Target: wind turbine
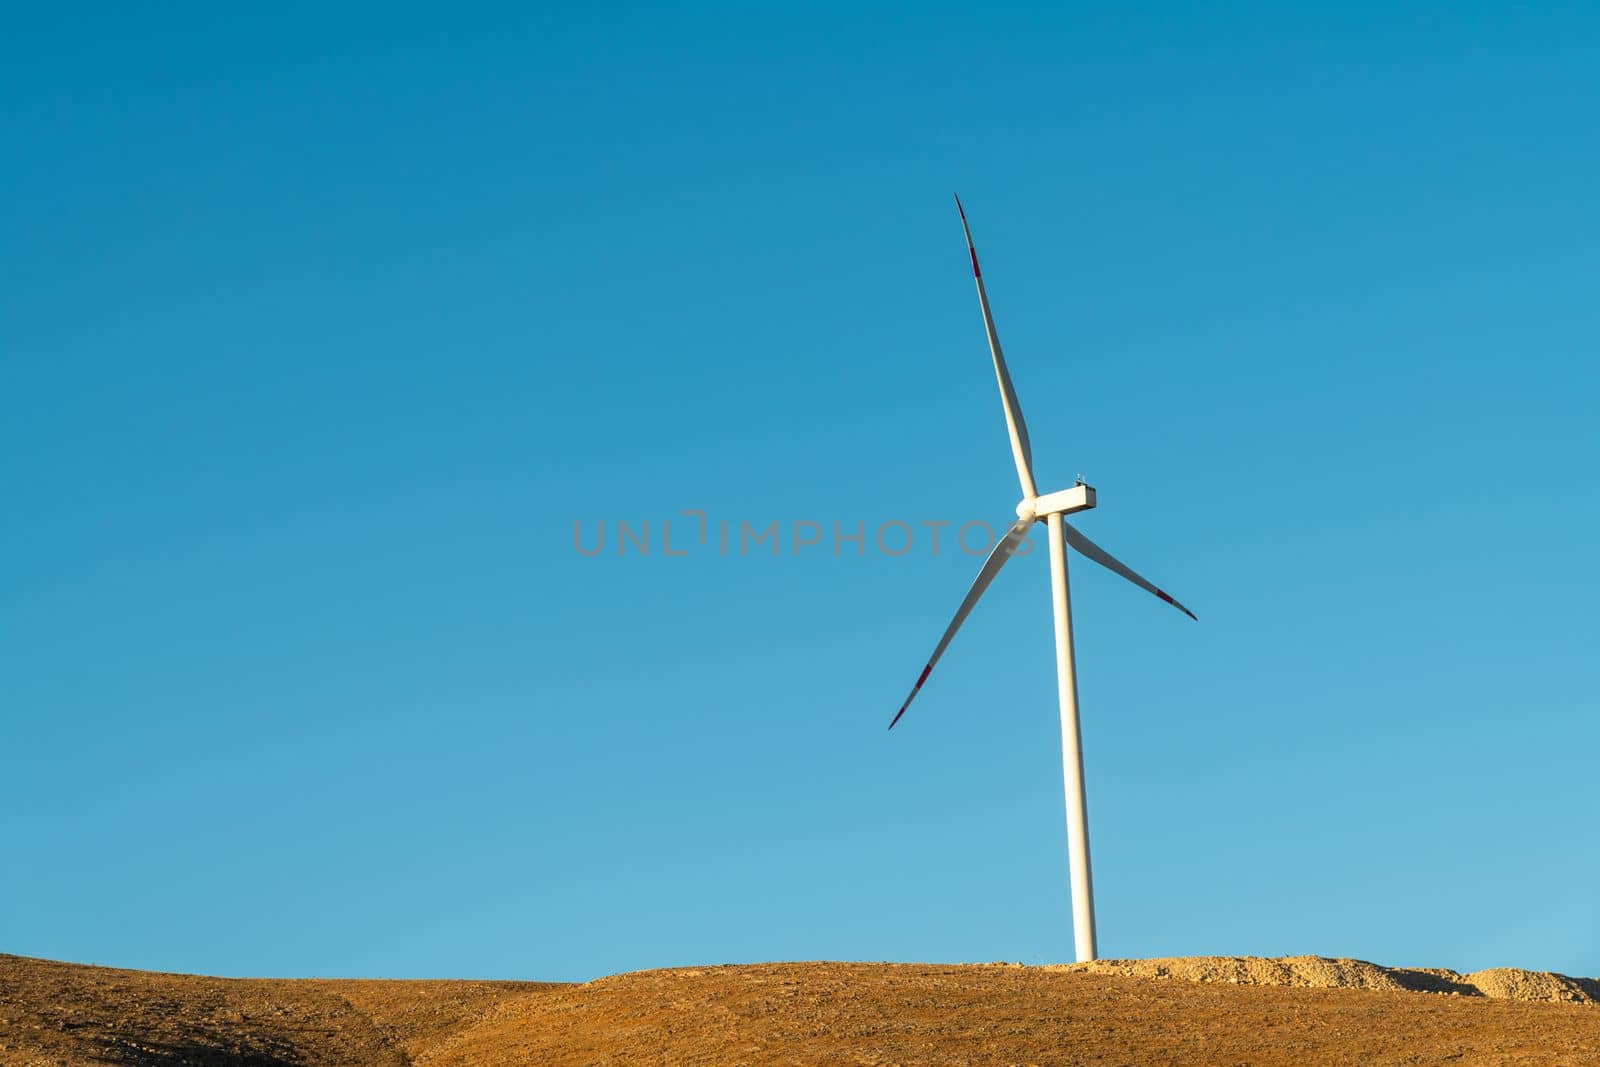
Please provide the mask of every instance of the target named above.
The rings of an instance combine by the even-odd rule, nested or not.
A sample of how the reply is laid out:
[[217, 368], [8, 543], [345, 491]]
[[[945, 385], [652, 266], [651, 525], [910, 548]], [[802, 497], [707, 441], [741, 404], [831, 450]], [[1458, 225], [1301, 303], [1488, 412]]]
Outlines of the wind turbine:
[[1095, 489], [1081, 482], [1071, 488], [1041, 495], [1036, 491], [1029, 438], [998, 339], [966, 216], [957, 199], [1022, 494], [1016, 509], [1017, 518], [991, 552], [889, 728], [900, 720], [968, 615], [1035, 522], [1045, 522], [1048, 529], [1057, 674], [1062, 740], [1066, 813], [1075, 950], [1078, 962], [1093, 960], [1097, 954], [1091, 871], [1066, 554], [1067, 545], [1195, 619], [1194, 614], [1165, 592], [1133, 571], [1065, 522], [1063, 516], [1096, 507]]

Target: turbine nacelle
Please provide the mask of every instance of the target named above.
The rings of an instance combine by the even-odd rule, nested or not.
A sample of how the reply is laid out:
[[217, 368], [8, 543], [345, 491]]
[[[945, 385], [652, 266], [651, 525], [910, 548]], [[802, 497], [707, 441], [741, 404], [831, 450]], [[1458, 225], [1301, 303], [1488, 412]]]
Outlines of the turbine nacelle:
[[1016, 505], [1016, 513], [1020, 521], [1036, 521], [1045, 519], [1051, 514], [1069, 514], [1094, 508], [1096, 504], [1096, 495], [1093, 487], [1080, 483], [1072, 488], [1035, 497], [1025, 498]]

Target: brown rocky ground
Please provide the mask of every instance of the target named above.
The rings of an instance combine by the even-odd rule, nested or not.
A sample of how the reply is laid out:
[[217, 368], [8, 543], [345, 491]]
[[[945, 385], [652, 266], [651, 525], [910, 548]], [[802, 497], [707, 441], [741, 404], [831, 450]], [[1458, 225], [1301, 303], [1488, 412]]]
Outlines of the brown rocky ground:
[[695, 968], [622, 974], [579, 985], [510, 982], [223, 979], [98, 968], [0, 955], [0, 1064], [238, 1065], [244, 1067], [301, 1065], [700, 1064], [1600, 1064], [1600, 982], [1501, 968], [1465, 975], [1438, 969], [1402, 969], [1314, 957], [1111, 961], [1051, 967], [809, 963]]

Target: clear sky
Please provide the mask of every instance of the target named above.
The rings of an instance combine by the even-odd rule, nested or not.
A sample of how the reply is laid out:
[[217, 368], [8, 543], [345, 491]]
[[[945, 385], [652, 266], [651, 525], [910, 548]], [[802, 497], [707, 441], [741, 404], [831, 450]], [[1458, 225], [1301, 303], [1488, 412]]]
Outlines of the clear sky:
[[[1081, 529], [1193, 607], [1198, 624], [1079, 558], [1072, 571], [1103, 955], [1314, 953], [1466, 969], [1503, 964], [1600, 974], [1594, 784], [1600, 750], [1596, 469], [1600, 19], [1578, 7], [1315, 5], [703, 8], [517, 5], [440, 15], [436, 6], [102, 7], [14, 10], [0, 39], [0, 839], [0, 950], [115, 965], [231, 974], [582, 977], [653, 966], [766, 959], [1061, 960], [1072, 955], [1047, 577], [1040, 546], [1002, 573], [899, 728], [884, 729], [979, 565], [924, 522], [1009, 521], [1018, 493], [951, 191], [965, 199], [1046, 491], [1084, 474], [1100, 492]], [[781, 552], [737, 550], [737, 524], [776, 522]], [[650, 555], [616, 554], [616, 521], [651, 525]], [[912, 550], [885, 555], [872, 532], [893, 520], [912, 525]], [[832, 523], [869, 531], [864, 553], [832, 553]], [[574, 522], [610, 528], [602, 555], [575, 551]], [[792, 549], [798, 520], [821, 524], [823, 545]]]

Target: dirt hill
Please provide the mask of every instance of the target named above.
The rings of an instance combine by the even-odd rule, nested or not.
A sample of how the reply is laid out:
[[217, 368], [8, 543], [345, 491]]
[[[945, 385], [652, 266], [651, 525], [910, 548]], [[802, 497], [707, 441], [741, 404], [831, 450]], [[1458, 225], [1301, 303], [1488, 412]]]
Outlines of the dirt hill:
[[799, 963], [695, 968], [622, 974], [579, 985], [510, 982], [223, 979], [99, 968], [0, 955], [0, 1064], [238, 1065], [248, 1067], [301, 1065], [700, 1064], [1600, 1064], [1600, 982], [1501, 968], [1464, 975], [1440, 969], [1387, 968], [1360, 961], [1314, 957], [1144, 960], [1058, 966]]

